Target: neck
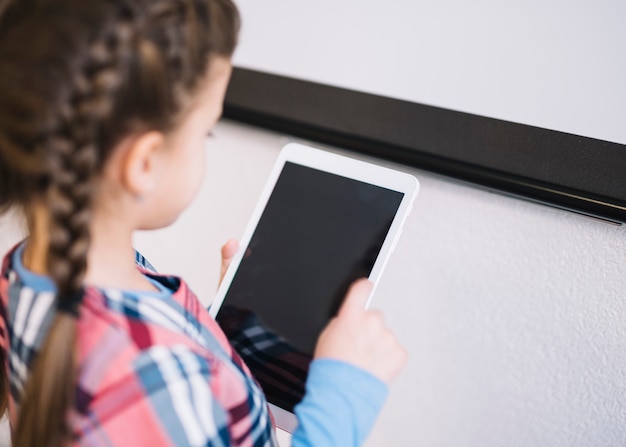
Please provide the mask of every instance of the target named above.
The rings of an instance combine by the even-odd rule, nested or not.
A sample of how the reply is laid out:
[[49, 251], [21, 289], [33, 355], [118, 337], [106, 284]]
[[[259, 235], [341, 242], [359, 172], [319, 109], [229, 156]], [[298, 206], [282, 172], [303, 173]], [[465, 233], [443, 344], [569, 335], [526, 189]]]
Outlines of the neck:
[[138, 290], [155, 290], [154, 285], [149, 281], [138, 270], [135, 263], [135, 251], [132, 244], [132, 239], [134, 228], [125, 225], [124, 220], [114, 213], [99, 213], [95, 212], [92, 227], [91, 225], [92, 237], [91, 246], [89, 251], [88, 268], [85, 282], [102, 287], [108, 287]]
[[[117, 288], [135, 290], [155, 290], [154, 285], [143, 276], [137, 269], [135, 263], [135, 254], [132, 244], [133, 229], [125, 227], [122, 219], [111, 218], [95, 212], [90, 228], [91, 234], [91, 241], [88, 253], [88, 266], [84, 283], [106, 288]], [[45, 207], [40, 204], [33, 206], [28, 216], [30, 235], [25, 248], [23, 262], [26, 268], [37, 274], [48, 275], [47, 254], [49, 239], [48, 223], [49, 219]]]

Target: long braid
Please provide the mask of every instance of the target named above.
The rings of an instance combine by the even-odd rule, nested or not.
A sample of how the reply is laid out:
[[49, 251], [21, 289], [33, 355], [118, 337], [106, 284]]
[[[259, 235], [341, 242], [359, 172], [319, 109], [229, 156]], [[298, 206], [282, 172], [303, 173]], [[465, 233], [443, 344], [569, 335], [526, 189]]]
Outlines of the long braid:
[[58, 310], [45, 343], [38, 355], [25, 391], [15, 432], [15, 444], [21, 446], [64, 446], [71, 438], [71, 430], [68, 422], [69, 412], [73, 405], [77, 374], [75, 366], [77, 327], [77, 319], [83, 295], [82, 284], [87, 268], [87, 257], [90, 244], [90, 224], [95, 183], [100, 163], [97, 145], [98, 124], [106, 121], [113, 107], [112, 99], [119, 84], [120, 54], [127, 49], [130, 40], [127, 19], [123, 17], [111, 33], [89, 47], [83, 69], [78, 72], [73, 82], [72, 93], [61, 107], [60, 124], [57, 131], [48, 139], [47, 158], [49, 176], [45, 201], [49, 206], [49, 244], [47, 254], [47, 271], [57, 286], [57, 306]]
[[[47, 189], [47, 203], [51, 204], [50, 212], [51, 224], [47, 264], [49, 273], [56, 281], [60, 298], [71, 296], [79, 292], [86, 269], [86, 255], [89, 244], [89, 226], [94, 183], [100, 167], [100, 151], [98, 147], [98, 123], [106, 122], [113, 108], [113, 97], [120, 83], [119, 47], [127, 48], [129, 39], [128, 24], [123, 22], [115, 28], [115, 47], [109, 48], [100, 41], [90, 46], [83, 69], [76, 74], [73, 84], [74, 93], [62, 107], [60, 115], [61, 125], [57, 134], [50, 138], [49, 159], [50, 184]], [[111, 36], [105, 36], [104, 40], [109, 40]]]

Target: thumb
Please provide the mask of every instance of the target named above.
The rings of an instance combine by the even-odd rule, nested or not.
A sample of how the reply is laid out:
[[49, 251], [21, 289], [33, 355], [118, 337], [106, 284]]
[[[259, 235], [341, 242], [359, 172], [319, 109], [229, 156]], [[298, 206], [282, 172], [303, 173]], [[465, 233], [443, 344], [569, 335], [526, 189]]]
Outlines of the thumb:
[[239, 247], [238, 241], [234, 239], [229, 239], [226, 243], [221, 249], [221, 258], [222, 258], [219, 283], [221, 283], [229, 266]]
[[238, 241], [235, 239], [230, 239], [221, 247], [221, 254], [223, 263], [226, 261], [230, 261], [236, 253], [239, 247]]
[[363, 312], [373, 289], [373, 283], [364, 278], [356, 281], [352, 284], [339, 310], [338, 314], [339, 316], [352, 314], [356, 312]]

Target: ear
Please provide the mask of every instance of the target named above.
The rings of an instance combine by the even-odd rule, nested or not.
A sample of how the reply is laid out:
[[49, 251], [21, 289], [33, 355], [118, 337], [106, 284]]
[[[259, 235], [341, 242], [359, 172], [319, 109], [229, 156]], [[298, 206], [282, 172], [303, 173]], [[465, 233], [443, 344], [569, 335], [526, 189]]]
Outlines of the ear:
[[125, 188], [132, 194], [138, 197], [144, 197], [156, 188], [159, 170], [159, 153], [164, 143], [164, 136], [161, 132], [151, 131], [140, 135], [131, 142], [121, 166], [122, 182]]

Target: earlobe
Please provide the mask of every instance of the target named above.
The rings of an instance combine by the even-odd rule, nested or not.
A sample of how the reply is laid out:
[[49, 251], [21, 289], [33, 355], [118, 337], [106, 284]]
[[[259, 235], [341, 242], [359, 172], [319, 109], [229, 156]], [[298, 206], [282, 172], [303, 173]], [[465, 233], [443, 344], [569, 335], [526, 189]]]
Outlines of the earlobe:
[[160, 159], [159, 154], [164, 143], [164, 135], [160, 132], [154, 131], [150, 131], [135, 138], [131, 143], [123, 163], [122, 170], [122, 181], [125, 188], [133, 195], [140, 199], [144, 198], [155, 189], [159, 172]]

